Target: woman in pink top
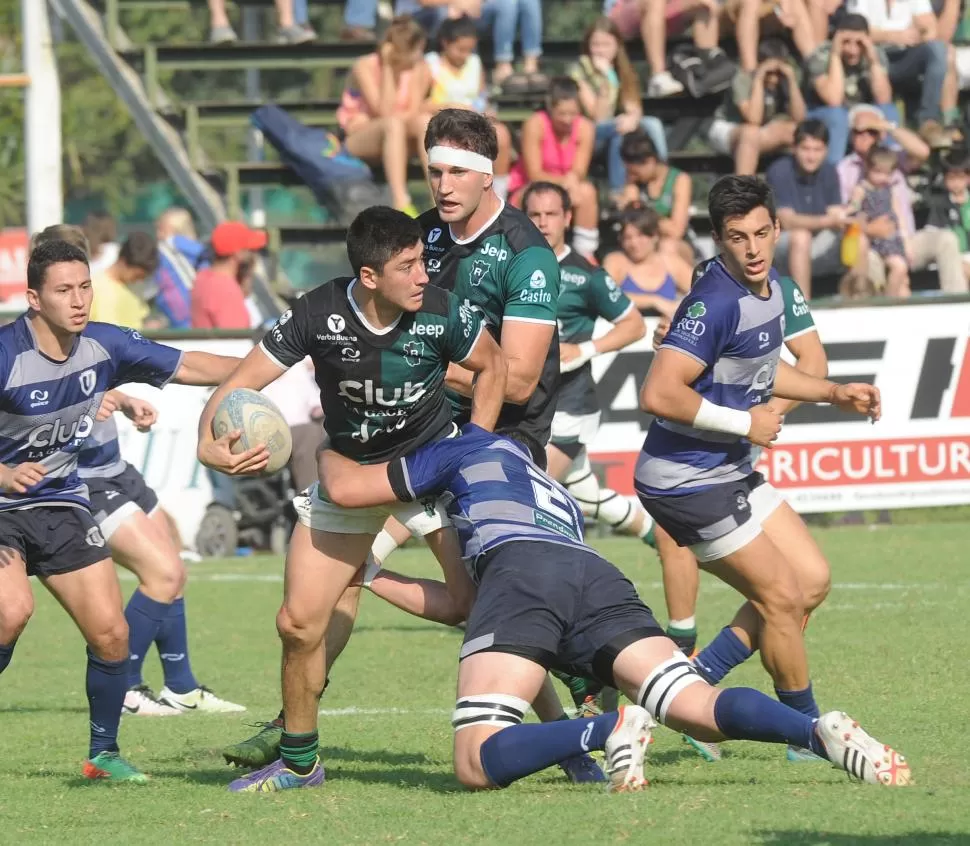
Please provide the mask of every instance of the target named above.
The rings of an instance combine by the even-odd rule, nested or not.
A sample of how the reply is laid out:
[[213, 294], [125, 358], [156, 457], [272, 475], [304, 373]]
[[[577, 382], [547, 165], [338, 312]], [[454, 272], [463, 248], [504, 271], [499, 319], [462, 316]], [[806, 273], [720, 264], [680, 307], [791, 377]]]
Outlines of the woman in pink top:
[[430, 116], [421, 109], [430, 86], [430, 73], [423, 57], [426, 41], [425, 32], [410, 18], [402, 15], [391, 22], [376, 52], [361, 57], [352, 66], [337, 115], [347, 152], [369, 163], [382, 163], [395, 207], [416, 217], [417, 211], [411, 201], [407, 187], [407, 164], [409, 155], [416, 153], [427, 168], [423, 139]]
[[517, 204], [523, 190], [530, 182], [545, 181], [560, 185], [568, 191], [573, 208], [573, 248], [583, 256], [593, 256], [599, 243], [597, 191], [587, 176], [594, 145], [595, 131], [593, 123], [582, 115], [577, 82], [567, 77], [557, 77], [550, 82], [545, 109], [530, 116], [523, 125], [521, 137], [521, 154], [510, 173], [509, 188], [513, 204]]

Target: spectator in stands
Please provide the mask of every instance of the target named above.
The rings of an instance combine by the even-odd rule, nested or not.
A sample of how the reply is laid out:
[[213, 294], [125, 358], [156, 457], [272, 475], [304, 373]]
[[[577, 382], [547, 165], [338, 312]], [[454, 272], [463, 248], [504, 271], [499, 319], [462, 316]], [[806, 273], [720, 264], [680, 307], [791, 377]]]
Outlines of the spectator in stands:
[[778, 218], [783, 230], [777, 244], [775, 262], [780, 271], [793, 277], [807, 299], [811, 297], [813, 272], [820, 275], [839, 273], [842, 269], [841, 252], [842, 231], [848, 220], [840, 192], [839, 178], [834, 166], [826, 160], [829, 134], [824, 123], [816, 119], [807, 119], [796, 128], [794, 152], [773, 162], [766, 171], [766, 179], [774, 190]]
[[867, 19], [872, 40], [884, 48], [887, 56], [890, 82], [897, 90], [917, 84], [920, 91], [920, 101], [915, 117], [921, 136], [933, 147], [946, 147], [953, 141], [943, 126], [942, 93], [950, 64], [947, 44], [938, 37], [937, 21], [929, 0], [910, 0], [906, 2], [888, 2], [884, 0], [846, 0], [849, 13], [859, 13]]
[[[897, 169], [898, 161], [897, 152], [884, 147], [872, 146], [865, 158], [864, 176], [854, 189], [849, 203], [850, 209], [860, 209], [860, 222], [865, 227], [869, 222], [886, 218], [892, 226], [886, 228], [891, 234], [867, 233], [866, 246], [881, 260], [886, 281], [886, 295], [893, 297], [907, 297], [911, 295], [909, 267], [913, 262], [912, 244], [900, 225], [904, 213], [898, 193], [894, 194], [891, 185], [893, 174]], [[856, 272], [867, 272], [868, 257], [864, 255]]]
[[120, 249], [118, 241], [117, 225], [115, 220], [108, 212], [91, 212], [85, 218], [83, 230], [90, 246], [90, 270], [93, 275], [101, 273], [116, 262]]
[[719, 47], [719, 2], [715, 0], [681, 0], [675, 3], [664, 0], [605, 0], [604, 12], [617, 26], [623, 38], [628, 41], [639, 34], [642, 38], [650, 72], [646, 95], [651, 98], [660, 98], [684, 93], [684, 85], [675, 79], [667, 68], [667, 34], [676, 34], [691, 27], [695, 49], [707, 60], [719, 60], [723, 53]]
[[[477, 22], [479, 35], [491, 37], [494, 49], [493, 57], [494, 65], [492, 83], [509, 93], [544, 92], [550, 80], [539, 71], [538, 62], [542, 52], [542, 13], [541, 0], [397, 0], [394, 11], [399, 15], [410, 14], [433, 38], [444, 19], [451, 17], [468, 16]], [[518, 27], [521, 41], [523, 62], [521, 73], [515, 73], [513, 65], [515, 35]]]
[[941, 190], [934, 191], [928, 199], [929, 211], [927, 226], [950, 231], [956, 236], [962, 257], [962, 265], [965, 278], [970, 279], [970, 151], [963, 149], [957, 149], [944, 156], [941, 163], [943, 170], [943, 185]]
[[823, 42], [806, 61], [805, 95], [809, 108], [808, 117], [821, 119], [829, 130], [829, 161], [836, 165], [846, 154], [849, 140], [849, 109], [861, 103], [874, 104], [893, 123], [899, 123], [899, 113], [893, 101], [885, 51], [874, 43], [869, 33], [869, 24], [864, 16], [857, 14], [846, 14], [839, 19], [832, 40]]
[[808, 4], [813, 34], [818, 44], [829, 39], [833, 18], [837, 24], [840, 15], [835, 14], [843, 9], [845, 0], [813, 0]]
[[487, 95], [488, 88], [482, 62], [476, 51], [478, 36], [476, 23], [467, 16], [446, 19], [438, 29], [439, 52], [429, 52], [425, 57], [431, 79], [430, 94], [423, 108], [430, 116], [445, 108], [461, 108], [489, 114], [498, 140], [498, 155], [493, 165], [493, 189], [503, 199], [507, 197], [512, 150], [511, 134], [505, 124], [497, 120], [490, 112]]
[[660, 250], [665, 253], [676, 253], [689, 263], [694, 261], [693, 249], [686, 239], [689, 225], [692, 184], [690, 176], [679, 169], [661, 161], [655, 146], [649, 136], [640, 128], [622, 137], [620, 154], [627, 171], [627, 182], [617, 204], [620, 208], [635, 207], [650, 207], [659, 215]]
[[[890, 137], [901, 146], [903, 156], [892, 175], [890, 185], [900, 216], [900, 235], [911, 242], [913, 257], [909, 270], [923, 270], [935, 261], [938, 270], [941, 289], [948, 293], [963, 293], [967, 291], [967, 281], [963, 273], [959, 243], [953, 231], [925, 227], [916, 231], [911, 195], [905, 173], [930, 155], [926, 143], [911, 131], [889, 127], [880, 112], [873, 107], [859, 106], [852, 111], [853, 131], [849, 139], [853, 152], [838, 165], [838, 173], [843, 202], [848, 202], [863, 176], [866, 156], [874, 146], [881, 145]], [[889, 238], [897, 229], [891, 219], [884, 215], [867, 223], [863, 230], [868, 238]], [[874, 250], [868, 250], [868, 276], [878, 290], [885, 288], [885, 271], [882, 260]]]
[[252, 320], [245, 301], [252, 288], [255, 253], [267, 246], [267, 233], [252, 229], [242, 222], [223, 222], [216, 226], [210, 237], [212, 260], [210, 266], [200, 270], [196, 276], [191, 296], [192, 328], [215, 329], [250, 329]]
[[407, 167], [409, 156], [415, 152], [427, 167], [423, 138], [430, 116], [422, 109], [430, 84], [430, 73], [423, 56], [427, 37], [419, 25], [408, 17], [397, 17], [391, 22], [376, 51], [356, 60], [348, 76], [337, 118], [348, 154], [372, 163], [382, 163], [395, 208], [417, 217], [417, 210], [410, 198], [407, 185]]
[[654, 210], [649, 208], [630, 208], [620, 216], [619, 250], [604, 257], [603, 267], [640, 311], [655, 312], [668, 319], [672, 318], [678, 304], [690, 288], [692, 267], [675, 253], [661, 253], [659, 247], [660, 236], [659, 227], [660, 218]]
[[132, 286], [139, 284], [154, 273], [158, 263], [158, 249], [153, 236], [142, 232], [133, 232], [122, 245], [116, 260], [108, 269], [92, 274], [93, 299], [90, 316], [91, 321], [104, 322], [140, 330], [144, 328], [149, 309], [141, 295], [132, 290]]
[[663, 160], [667, 158], [666, 136], [662, 122], [657, 118], [643, 116], [640, 86], [637, 74], [628, 57], [616, 25], [608, 17], [599, 17], [585, 33], [580, 59], [569, 68], [569, 75], [578, 83], [581, 106], [585, 115], [595, 123], [595, 154], [607, 152], [608, 183], [613, 198], [621, 193], [626, 180], [626, 171], [619, 152], [622, 136], [640, 126], [650, 136]]
[[198, 241], [190, 212], [183, 208], [173, 207], [163, 212], [156, 221], [156, 236], [159, 253], [159, 261], [155, 276], [155, 295], [152, 303], [153, 309], [161, 315], [169, 328], [185, 329], [191, 327], [191, 292], [198, 267], [204, 252], [204, 246]]
[[751, 175], [756, 174], [760, 155], [793, 145], [796, 125], [805, 118], [805, 103], [785, 45], [777, 40], [766, 40], [759, 47], [760, 63], [754, 72], [740, 70], [736, 75], [729, 94], [716, 113], [708, 135], [709, 144], [717, 152], [734, 156], [736, 174]]
[[[307, 21], [305, 0], [275, 0], [278, 24], [276, 39], [277, 43], [294, 45], [308, 42], [316, 39], [316, 34]], [[236, 42], [238, 37], [229, 21], [226, 9], [226, 0], [207, 0], [210, 14], [210, 44], [224, 44]], [[302, 13], [300, 17], [296, 17], [294, 7], [299, 1]]]
[[513, 203], [517, 204], [525, 188], [531, 181], [546, 181], [560, 185], [568, 191], [573, 209], [573, 248], [584, 257], [593, 256], [599, 243], [597, 190], [587, 177], [593, 150], [595, 130], [592, 122], [582, 116], [577, 82], [568, 77], [557, 77], [550, 81], [545, 108], [533, 114], [523, 124], [521, 136], [521, 155], [510, 172], [509, 189]]
[[344, 0], [343, 27], [340, 33], [341, 41], [360, 42], [376, 41], [376, 30], [378, 14], [378, 0]]
[[803, 60], [814, 51], [820, 40], [813, 25], [813, 16], [810, 9], [822, 0], [740, 0], [728, 0], [722, 4], [723, 12], [733, 24], [738, 47], [739, 62], [742, 70], [753, 72], [759, 63], [759, 40], [763, 37], [783, 37], [792, 41]]

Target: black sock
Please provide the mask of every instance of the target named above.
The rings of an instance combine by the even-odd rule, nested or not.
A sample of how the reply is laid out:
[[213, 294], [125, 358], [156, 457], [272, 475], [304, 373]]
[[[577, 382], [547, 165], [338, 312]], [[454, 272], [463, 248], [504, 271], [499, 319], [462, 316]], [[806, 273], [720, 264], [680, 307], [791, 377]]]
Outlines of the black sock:
[[280, 743], [281, 758], [285, 766], [292, 771], [302, 775], [307, 775], [313, 770], [318, 761], [319, 736], [317, 731], [306, 733], [290, 733], [284, 730]]

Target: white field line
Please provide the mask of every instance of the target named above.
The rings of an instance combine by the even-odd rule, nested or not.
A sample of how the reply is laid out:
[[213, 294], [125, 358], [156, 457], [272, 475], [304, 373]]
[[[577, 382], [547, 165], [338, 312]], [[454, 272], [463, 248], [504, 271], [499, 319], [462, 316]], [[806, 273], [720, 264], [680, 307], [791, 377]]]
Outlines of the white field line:
[[378, 708], [369, 708], [347, 707], [336, 709], [319, 709], [319, 715], [329, 717], [402, 715], [439, 716], [452, 714], [452, 710], [441, 708], [411, 709], [394, 707]]

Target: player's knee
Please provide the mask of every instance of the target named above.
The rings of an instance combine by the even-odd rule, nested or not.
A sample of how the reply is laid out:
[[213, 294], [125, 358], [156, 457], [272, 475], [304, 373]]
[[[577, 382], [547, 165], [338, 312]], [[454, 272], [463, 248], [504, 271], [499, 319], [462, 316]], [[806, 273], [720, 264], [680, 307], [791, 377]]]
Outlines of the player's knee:
[[805, 612], [805, 600], [801, 590], [793, 579], [778, 581], [765, 591], [761, 602], [762, 612], [766, 619], [783, 620], [797, 620], [800, 624]]
[[456, 750], [454, 762], [454, 771], [456, 777], [463, 787], [470, 790], [482, 790], [496, 787], [490, 781], [485, 773], [481, 763], [481, 748], [479, 743], [474, 746], [470, 745], [460, 753]]
[[178, 556], [168, 557], [144, 580], [151, 596], [159, 602], [172, 603], [184, 590], [187, 576], [184, 564]]
[[34, 611], [34, 603], [33, 598], [29, 591], [22, 593], [15, 593], [3, 598], [0, 608], [0, 644], [8, 645], [14, 642], [24, 630]]
[[802, 587], [803, 602], [806, 611], [810, 611], [818, 607], [827, 597], [831, 589], [831, 576], [829, 568], [826, 566], [815, 573], [810, 582]]
[[284, 603], [277, 615], [276, 623], [279, 636], [285, 646], [296, 651], [310, 651], [318, 648], [323, 638], [325, 626], [305, 615], [300, 614]]
[[129, 631], [126, 619], [118, 608], [118, 614], [103, 622], [96, 631], [86, 633], [88, 644], [93, 652], [104, 660], [117, 661], [122, 660], [128, 655]]

